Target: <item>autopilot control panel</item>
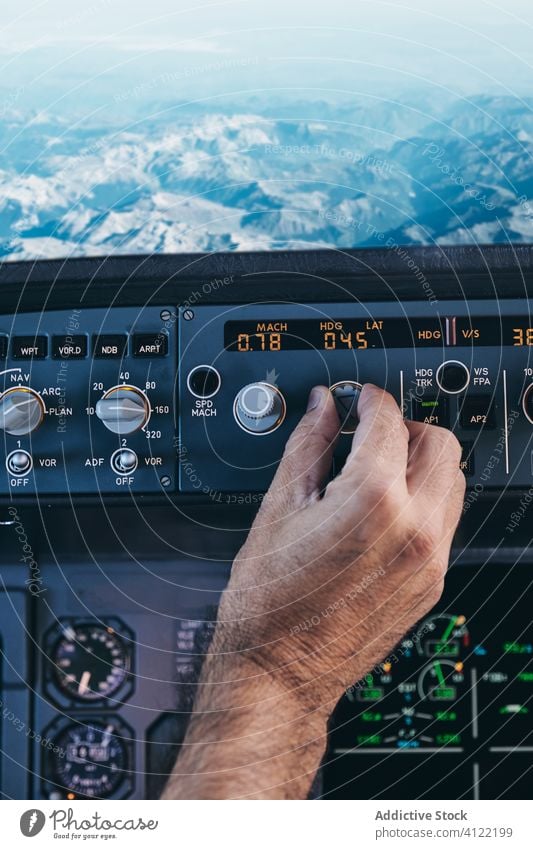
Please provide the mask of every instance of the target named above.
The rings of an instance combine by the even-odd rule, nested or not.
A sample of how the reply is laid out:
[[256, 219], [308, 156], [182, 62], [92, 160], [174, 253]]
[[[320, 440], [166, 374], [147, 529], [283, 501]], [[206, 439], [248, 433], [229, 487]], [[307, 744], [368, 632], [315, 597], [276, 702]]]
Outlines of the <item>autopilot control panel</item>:
[[533, 399], [533, 329], [529, 301], [477, 302], [471, 307], [452, 301], [437, 305], [430, 302], [397, 303], [273, 304], [199, 308], [180, 312], [180, 489], [185, 492], [205, 491], [260, 490], [267, 488], [287, 438], [304, 410], [310, 387], [319, 383], [331, 388], [343, 426], [336, 457], [337, 469], [345, 459], [357, 421], [357, 401], [362, 384], [369, 381], [392, 392], [407, 418], [453, 429], [463, 445], [463, 468], [470, 486], [486, 488], [529, 487], [532, 473]]

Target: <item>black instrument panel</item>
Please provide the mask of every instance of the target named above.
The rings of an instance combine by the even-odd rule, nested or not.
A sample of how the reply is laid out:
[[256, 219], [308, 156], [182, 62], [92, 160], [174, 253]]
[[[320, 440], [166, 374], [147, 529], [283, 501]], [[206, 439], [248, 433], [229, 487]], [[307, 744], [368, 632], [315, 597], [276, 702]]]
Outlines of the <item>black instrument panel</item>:
[[[288, 436], [303, 413], [310, 388], [318, 382], [346, 392], [369, 381], [388, 389], [396, 398], [405, 416], [454, 429], [464, 448], [464, 469], [470, 488], [497, 491], [529, 487], [533, 465], [533, 332], [529, 300], [477, 301], [475, 315], [464, 302], [359, 303], [355, 298], [352, 302], [283, 304], [261, 303], [218, 306], [90, 309], [21, 314], [0, 319], [4, 357], [0, 378], [0, 425], [4, 446], [4, 460], [0, 465], [0, 488], [11, 497], [143, 494], [188, 494], [212, 497], [214, 493], [259, 492], [267, 489]], [[335, 462], [341, 466], [351, 443], [345, 435], [340, 441]]]

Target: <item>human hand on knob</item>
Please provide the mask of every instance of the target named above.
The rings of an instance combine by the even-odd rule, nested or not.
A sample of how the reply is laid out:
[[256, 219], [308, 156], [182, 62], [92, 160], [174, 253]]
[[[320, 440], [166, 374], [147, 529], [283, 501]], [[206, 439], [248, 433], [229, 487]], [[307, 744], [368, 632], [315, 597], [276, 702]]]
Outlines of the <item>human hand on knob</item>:
[[393, 397], [368, 383], [363, 387], [358, 406], [359, 422], [349, 456], [341, 473], [323, 489], [331, 464], [340, 423], [331, 394], [324, 386], [312, 389], [307, 412], [287, 443], [283, 458], [245, 544], [234, 562], [231, 579], [221, 601], [214, 638], [205, 661], [188, 734], [165, 793], [165, 798], [305, 798], [325, 748], [327, 720], [343, 690], [365, 675], [437, 601], [441, 594], [452, 540], [462, 508], [466, 480], [460, 470], [461, 446], [447, 429], [404, 420]]

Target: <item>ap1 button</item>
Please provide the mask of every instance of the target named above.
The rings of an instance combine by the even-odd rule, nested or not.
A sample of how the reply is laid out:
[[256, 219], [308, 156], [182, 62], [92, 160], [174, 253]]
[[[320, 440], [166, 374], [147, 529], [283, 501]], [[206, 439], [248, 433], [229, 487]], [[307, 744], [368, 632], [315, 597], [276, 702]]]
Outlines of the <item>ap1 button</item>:
[[350, 434], [354, 433], [359, 422], [357, 411], [357, 407], [362, 387], [360, 383], [348, 380], [335, 383], [330, 388], [341, 423], [341, 433], [346, 434]]
[[449, 427], [448, 402], [446, 398], [441, 397], [424, 397], [414, 401], [412, 407], [412, 412], [413, 420], [427, 424], [443, 427]]

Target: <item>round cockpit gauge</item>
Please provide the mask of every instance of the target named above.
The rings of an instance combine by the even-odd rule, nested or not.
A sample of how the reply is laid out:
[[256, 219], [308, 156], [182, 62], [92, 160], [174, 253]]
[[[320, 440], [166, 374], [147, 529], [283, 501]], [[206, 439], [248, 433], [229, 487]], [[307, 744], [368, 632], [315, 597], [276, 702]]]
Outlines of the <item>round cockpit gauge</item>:
[[427, 657], [437, 657], [460, 658], [463, 653], [467, 651], [470, 645], [470, 638], [466, 622], [466, 615], [460, 614], [437, 613], [425, 620], [419, 630], [421, 635], [416, 644], [418, 653]]

